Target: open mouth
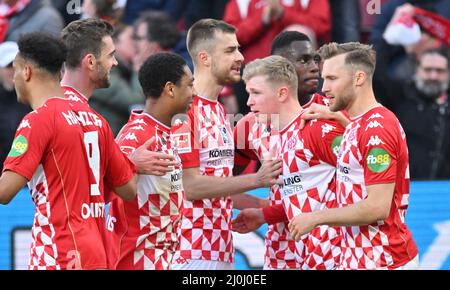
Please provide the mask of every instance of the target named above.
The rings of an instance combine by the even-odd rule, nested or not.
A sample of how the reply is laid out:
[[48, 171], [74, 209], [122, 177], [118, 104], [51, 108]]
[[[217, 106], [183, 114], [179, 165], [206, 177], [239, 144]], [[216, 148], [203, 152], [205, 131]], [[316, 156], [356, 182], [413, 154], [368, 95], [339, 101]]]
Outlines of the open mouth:
[[241, 69], [240, 65], [239, 67], [232, 67], [232, 69], [231, 70], [236, 73], [239, 73], [240, 75]]

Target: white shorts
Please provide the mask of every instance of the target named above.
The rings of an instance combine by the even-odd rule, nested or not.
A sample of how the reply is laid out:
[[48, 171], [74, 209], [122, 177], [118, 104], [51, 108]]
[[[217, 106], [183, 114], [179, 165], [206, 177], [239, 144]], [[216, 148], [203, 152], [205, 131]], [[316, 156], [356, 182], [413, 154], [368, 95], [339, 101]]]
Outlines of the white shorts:
[[416, 257], [406, 264], [395, 269], [393, 270], [418, 270], [419, 268], [419, 256], [417, 255]]
[[191, 260], [187, 259], [185, 263], [181, 264], [171, 264], [172, 270], [234, 270], [234, 265], [235, 264], [218, 261], [202, 260]]

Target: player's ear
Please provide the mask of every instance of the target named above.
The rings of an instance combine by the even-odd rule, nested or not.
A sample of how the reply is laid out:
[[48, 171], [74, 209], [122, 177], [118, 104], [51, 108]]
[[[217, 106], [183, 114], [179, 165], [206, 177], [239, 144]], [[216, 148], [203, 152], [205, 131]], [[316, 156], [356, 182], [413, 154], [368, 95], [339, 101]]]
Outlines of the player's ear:
[[208, 52], [204, 50], [203, 50], [198, 53], [197, 58], [198, 62], [202, 64], [204, 66], [209, 67], [211, 64], [211, 58]]
[[24, 81], [27, 82], [31, 79], [32, 73], [32, 69], [30, 65], [26, 64], [24, 67], [24, 69], [22, 71]]
[[86, 54], [83, 58], [81, 62], [82, 67], [85, 67], [89, 69], [89, 70], [93, 70], [95, 66], [97, 61], [94, 55], [92, 54]]
[[285, 102], [289, 97], [289, 89], [287, 87], [283, 86], [278, 89], [278, 101], [281, 103]]
[[359, 87], [363, 85], [366, 81], [367, 79], [367, 75], [364, 71], [358, 70], [355, 74], [355, 86]]
[[171, 82], [170, 81], [166, 83], [163, 91], [165, 91], [163, 92], [171, 98], [174, 98], [175, 94], [174, 93], [174, 89], [175, 85]]

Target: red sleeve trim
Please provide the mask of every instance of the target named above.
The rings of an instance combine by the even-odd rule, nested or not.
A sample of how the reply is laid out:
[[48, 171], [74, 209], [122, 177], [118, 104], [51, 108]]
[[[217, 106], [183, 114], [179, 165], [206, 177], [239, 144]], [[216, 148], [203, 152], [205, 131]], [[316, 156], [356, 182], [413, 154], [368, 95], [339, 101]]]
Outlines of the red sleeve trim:
[[269, 225], [271, 224], [275, 224], [283, 222], [287, 222], [289, 221], [285, 212], [284, 209], [283, 205], [275, 205], [271, 206], [266, 206], [262, 208], [264, 217], [266, 221]]

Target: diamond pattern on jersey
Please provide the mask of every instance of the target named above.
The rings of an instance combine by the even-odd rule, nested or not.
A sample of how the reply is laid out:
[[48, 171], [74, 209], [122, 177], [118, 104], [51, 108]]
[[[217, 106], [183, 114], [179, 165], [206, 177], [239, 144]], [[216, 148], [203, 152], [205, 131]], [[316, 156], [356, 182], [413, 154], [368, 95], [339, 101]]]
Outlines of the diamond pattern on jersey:
[[[335, 167], [320, 160], [315, 152], [319, 152], [318, 141], [311, 144], [302, 136], [321, 136], [323, 132], [323, 126], [316, 122], [309, 122], [305, 128], [300, 131], [300, 117], [289, 125], [281, 133], [281, 148], [283, 163], [283, 186], [280, 190], [284, 207], [289, 220], [300, 214], [322, 210], [336, 205], [336, 195], [334, 191], [335, 173]], [[296, 243], [302, 269], [335, 269], [339, 262], [341, 253], [340, 248], [341, 238], [339, 230], [335, 227], [321, 226], [314, 229], [308, 234], [302, 236], [300, 241]], [[335, 130], [329, 127], [325, 127], [329, 130]]]
[[53, 224], [50, 223], [51, 212], [50, 208], [50, 204], [48, 200], [48, 189], [47, 180], [42, 165], [39, 166], [33, 177], [29, 183], [30, 192], [33, 200], [36, 206], [34, 221], [32, 229], [32, 242], [30, 252], [29, 270], [57, 270], [61, 268], [56, 261], [58, 257], [58, 254], [55, 241], [55, 230]]
[[[386, 221], [381, 221], [365, 226], [342, 227], [343, 236], [341, 265], [341, 269], [389, 269], [400, 266], [396, 264], [411, 260], [416, 254], [412, 252], [410, 258], [408, 251], [416, 252], [410, 233], [406, 227], [402, 218], [407, 206], [400, 210], [397, 201], [402, 200], [404, 196], [409, 196], [408, 192], [398, 192], [398, 188], [409, 188], [404, 184], [409, 182], [402, 172], [401, 176], [396, 176], [396, 188], [394, 194], [393, 206], [398, 208], [394, 211], [390, 211], [398, 214], [390, 214]], [[383, 130], [390, 130], [390, 134], [396, 134], [403, 137], [401, 131], [395, 132], [391, 128], [398, 127], [398, 120], [390, 117], [389, 112], [383, 106], [370, 111], [352, 122], [346, 129], [338, 159], [337, 190], [338, 203], [343, 206], [359, 203], [368, 197], [364, 170], [365, 158], [361, 152], [368, 146], [384, 146], [387, 142], [382, 141]], [[398, 143], [396, 147], [406, 151], [406, 144]], [[401, 246], [397, 240], [403, 239]], [[404, 231], [400, 235], [400, 228]], [[358, 144], [358, 140], [363, 141]], [[406, 168], [406, 164], [401, 164]]]
[[[233, 204], [230, 197], [223, 198], [207, 199], [192, 201], [184, 201], [183, 215], [179, 233], [179, 244], [174, 256], [174, 262], [195, 259], [219, 261], [230, 263], [234, 261], [234, 250], [232, 242], [231, 224]], [[197, 145], [199, 153], [200, 163], [199, 169], [201, 175], [221, 177], [231, 177], [234, 164], [234, 144], [232, 132], [223, 107], [220, 103], [213, 102], [197, 96], [191, 108], [191, 114], [196, 119], [192, 120], [194, 127], [194, 137], [193, 144]], [[181, 155], [183, 162], [196, 158], [189, 152]]]
[[[269, 225], [265, 237], [266, 252], [265, 253], [265, 268], [272, 269], [299, 269], [300, 265], [296, 251], [295, 241], [292, 238], [288, 229], [288, 223], [280, 223], [273, 225]], [[278, 154], [280, 146], [280, 140], [278, 130], [271, 125], [255, 121], [256, 116], [251, 113], [243, 118], [240, 122], [248, 122], [252, 125], [244, 144], [250, 144], [251, 148], [255, 153], [259, 160], [263, 160], [271, 151]], [[270, 204], [275, 206], [282, 203], [278, 185], [270, 187], [269, 198]]]

